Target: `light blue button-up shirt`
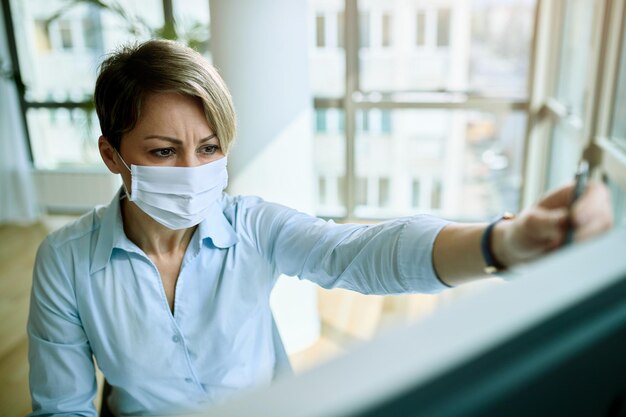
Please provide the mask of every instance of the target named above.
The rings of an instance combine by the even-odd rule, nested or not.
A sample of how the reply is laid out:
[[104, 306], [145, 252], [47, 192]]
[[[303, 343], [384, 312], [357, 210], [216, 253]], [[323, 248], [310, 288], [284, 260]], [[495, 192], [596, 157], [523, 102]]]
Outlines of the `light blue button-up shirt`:
[[235, 197], [224, 194], [207, 219], [198, 225], [185, 254], [176, 286], [174, 314], [170, 310], [158, 271], [147, 255], [124, 235], [118, 194], [109, 206], [96, 208], [73, 223], [51, 234], [40, 246], [35, 265], [28, 327], [31, 395], [34, 415], [67, 415], [96, 416], [93, 401], [96, 394], [94, 359], [113, 388], [109, 403], [112, 410], [121, 415], [146, 415], [201, 408], [243, 389], [271, 382], [280, 366], [281, 341], [276, 338], [269, 302], [270, 293], [279, 275], [286, 274], [310, 280], [326, 288], [341, 287], [369, 294], [389, 294], [411, 292], [435, 293], [447, 287], [437, 278], [432, 265], [433, 240], [447, 221], [424, 215], [404, 218], [375, 225], [341, 225], [325, 221], [255, 197]]

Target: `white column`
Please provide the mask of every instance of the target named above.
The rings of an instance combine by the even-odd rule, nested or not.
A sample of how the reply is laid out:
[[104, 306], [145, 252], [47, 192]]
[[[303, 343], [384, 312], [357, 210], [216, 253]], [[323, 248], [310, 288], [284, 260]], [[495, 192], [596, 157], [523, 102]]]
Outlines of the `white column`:
[[[315, 188], [314, 175], [311, 116], [312, 104], [308, 70], [307, 7], [305, 0], [248, 1], [244, 0], [210, 0], [211, 24], [211, 50], [214, 64], [230, 88], [238, 118], [238, 138], [229, 156], [229, 193], [234, 194], [258, 195], [269, 201], [277, 202], [308, 213], [313, 213]], [[308, 282], [282, 276], [272, 294], [272, 306], [278, 327], [288, 352], [293, 352], [307, 347], [319, 337], [320, 327], [315, 287]]]

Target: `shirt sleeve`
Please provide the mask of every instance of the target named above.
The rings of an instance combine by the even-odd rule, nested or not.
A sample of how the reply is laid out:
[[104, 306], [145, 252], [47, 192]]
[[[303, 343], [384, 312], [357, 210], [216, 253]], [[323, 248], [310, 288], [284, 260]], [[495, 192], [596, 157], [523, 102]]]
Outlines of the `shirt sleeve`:
[[96, 412], [93, 402], [97, 389], [94, 364], [91, 349], [78, 314], [72, 280], [49, 237], [40, 246], [36, 257], [27, 330], [29, 342], [29, 360], [30, 366], [29, 379], [33, 411], [30, 416], [83, 416], [96, 417]]
[[260, 250], [276, 265], [278, 272], [310, 280], [325, 288], [341, 287], [367, 294], [436, 293], [448, 288], [437, 276], [433, 266], [432, 255], [434, 240], [442, 228], [450, 222], [432, 216], [422, 215], [401, 218], [373, 225], [347, 224], [337, 224], [332, 221], [326, 221], [273, 203], [260, 203], [252, 209], [249, 216], [250, 226], [255, 230]]

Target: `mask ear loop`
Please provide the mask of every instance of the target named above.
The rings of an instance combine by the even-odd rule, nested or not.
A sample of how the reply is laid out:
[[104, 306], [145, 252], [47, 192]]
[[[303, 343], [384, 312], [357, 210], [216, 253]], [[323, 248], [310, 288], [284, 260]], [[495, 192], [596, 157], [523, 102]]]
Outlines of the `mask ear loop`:
[[[131, 194], [126, 186], [125, 182], [122, 179], [122, 183], [125, 193], [125, 195], [121, 196], [120, 200], [125, 199], [123, 198], [128, 198], [129, 201], [133, 201], [131, 197]], [[116, 148], [113, 148], [115, 152], [123, 164], [131, 174], [131, 179], [132, 177], [132, 171], [128, 166]]]

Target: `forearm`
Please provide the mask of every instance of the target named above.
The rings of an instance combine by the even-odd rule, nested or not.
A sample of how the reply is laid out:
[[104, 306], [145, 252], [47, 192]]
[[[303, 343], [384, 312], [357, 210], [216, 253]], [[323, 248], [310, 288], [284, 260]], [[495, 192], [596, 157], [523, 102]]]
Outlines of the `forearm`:
[[441, 230], [435, 241], [433, 249], [433, 262], [435, 270], [442, 281], [451, 286], [455, 286], [486, 277], [485, 276], [484, 270], [485, 266], [481, 250], [481, 238], [487, 224], [450, 224]]

